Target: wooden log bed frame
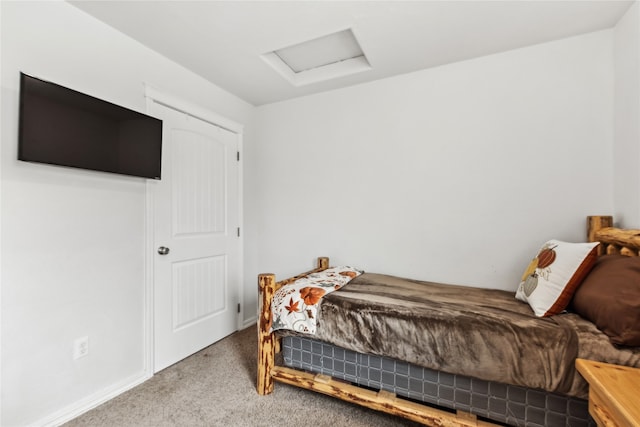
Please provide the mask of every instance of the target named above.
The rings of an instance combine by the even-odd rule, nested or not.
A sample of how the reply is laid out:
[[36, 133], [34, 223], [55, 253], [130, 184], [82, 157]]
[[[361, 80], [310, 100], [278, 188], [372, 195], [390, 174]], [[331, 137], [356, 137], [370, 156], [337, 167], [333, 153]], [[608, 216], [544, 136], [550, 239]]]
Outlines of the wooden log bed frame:
[[[293, 282], [312, 273], [321, 271], [329, 268], [329, 258], [319, 257], [317, 263], [317, 268], [294, 277], [277, 282], [274, 274], [267, 273], [259, 275], [258, 280], [259, 293], [258, 322], [257, 392], [261, 395], [269, 394], [273, 391], [275, 382], [281, 382], [328, 395], [369, 408], [405, 418], [429, 426], [456, 426], [460, 427], [481, 426], [492, 426], [497, 425], [479, 419], [476, 415], [461, 411], [454, 412], [409, 400], [384, 390], [376, 391], [334, 379], [327, 375], [311, 373], [297, 369], [276, 365], [275, 356], [280, 350], [280, 337], [274, 332], [268, 332], [272, 321], [271, 302], [276, 291], [282, 286]], [[640, 230], [614, 228], [612, 216], [588, 216], [587, 221], [587, 237], [590, 242], [600, 242], [599, 254], [619, 254], [629, 256], [640, 256]]]

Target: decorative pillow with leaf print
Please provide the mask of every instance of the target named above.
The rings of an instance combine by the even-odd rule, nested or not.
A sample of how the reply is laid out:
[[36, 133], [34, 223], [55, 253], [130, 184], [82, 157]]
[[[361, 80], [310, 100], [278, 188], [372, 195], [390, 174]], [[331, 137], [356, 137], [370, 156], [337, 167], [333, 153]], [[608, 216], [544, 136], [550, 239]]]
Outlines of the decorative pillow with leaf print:
[[565, 310], [577, 288], [592, 268], [597, 258], [597, 247], [599, 243], [569, 243], [557, 240], [550, 240], [544, 244], [530, 263], [523, 275], [515, 296], [518, 299], [529, 304], [537, 317], [543, 317], [558, 314]]

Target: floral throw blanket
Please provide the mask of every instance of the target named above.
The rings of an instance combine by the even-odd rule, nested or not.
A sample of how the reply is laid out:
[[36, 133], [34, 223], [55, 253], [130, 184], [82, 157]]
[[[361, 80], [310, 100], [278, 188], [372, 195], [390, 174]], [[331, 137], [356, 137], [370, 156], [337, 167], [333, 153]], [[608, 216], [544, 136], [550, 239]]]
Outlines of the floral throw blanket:
[[347, 266], [341, 266], [327, 269], [304, 277], [284, 286], [277, 290], [273, 298], [271, 307], [274, 319], [270, 331], [285, 329], [308, 334], [316, 334], [316, 320], [319, 302], [323, 296], [341, 288], [351, 280], [364, 272]]

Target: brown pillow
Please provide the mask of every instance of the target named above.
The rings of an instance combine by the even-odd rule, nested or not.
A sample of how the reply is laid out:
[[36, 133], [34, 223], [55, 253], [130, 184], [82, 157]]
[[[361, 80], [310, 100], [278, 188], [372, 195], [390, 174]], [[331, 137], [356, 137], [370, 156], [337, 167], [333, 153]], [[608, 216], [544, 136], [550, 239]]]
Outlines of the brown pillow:
[[605, 255], [600, 257], [591, 271], [577, 290], [573, 299], [573, 307], [575, 312], [593, 323], [610, 338], [611, 342], [618, 345], [635, 346], [640, 346], [640, 257], [630, 257], [619, 255]]

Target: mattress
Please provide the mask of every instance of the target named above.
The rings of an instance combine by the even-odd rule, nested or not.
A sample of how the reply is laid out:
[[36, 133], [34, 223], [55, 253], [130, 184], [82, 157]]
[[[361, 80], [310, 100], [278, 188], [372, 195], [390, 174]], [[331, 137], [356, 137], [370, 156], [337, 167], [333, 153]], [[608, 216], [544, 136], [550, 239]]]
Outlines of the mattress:
[[577, 357], [630, 366], [640, 366], [640, 348], [622, 348], [613, 346], [608, 338], [591, 323], [572, 313], [568, 313], [542, 318], [536, 317], [528, 305], [515, 299], [514, 293], [495, 289], [484, 289], [425, 282], [366, 272], [341, 289], [324, 297], [320, 304], [315, 339], [363, 354], [383, 356], [442, 372], [447, 372], [499, 383], [508, 384], [586, 399], [588, 395], [588, 385], [575, 369], [574, 362]]
[[444, 408], [465, 411], [490, 420], [514, 426], [539, 427], [569, 426], [574, 427], [595, 427], [595, 423], [588, 414], [588, 404], [586, 400], [513, 385], [505, 384], [441, 372], [382, 356], [363, 354], [314, 339], [298, 336], [289, 336], [282, 339], [282, 354], [286, 366], [311, 372], [323, 374], [361, 386], [390, 391], [399, 396]]

